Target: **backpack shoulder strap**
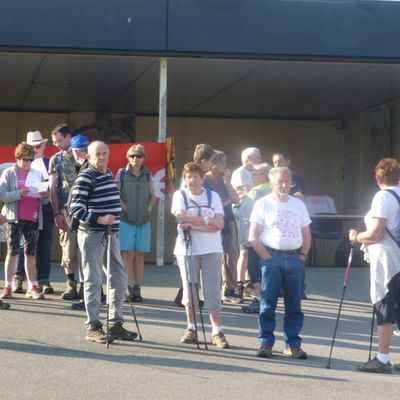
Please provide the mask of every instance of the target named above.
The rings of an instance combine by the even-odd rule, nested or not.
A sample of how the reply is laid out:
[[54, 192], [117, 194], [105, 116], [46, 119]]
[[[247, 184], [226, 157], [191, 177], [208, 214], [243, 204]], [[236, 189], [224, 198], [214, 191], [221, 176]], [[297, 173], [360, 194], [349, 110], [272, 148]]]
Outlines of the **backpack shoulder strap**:
[[390, 192], [397, 200], [399, 204], [400, 207], [400, 198], [396, 192], [394, 190], [390, 189], [385, 189], [385, 191]]
[[[384, 190], [390, 193], [395, 197], [399, 204], [399, 208], [400, 206], [400, 198], [394, 190], [390, 189], [386, 189]], [[386, 231], [390, 236], [396, 243], [400, 248], [400, 244], [395, 238], [388, 228], [386, 226]]]
[[206, 188], [207, 200], [207, 207], [210, 208], [211, 208], [212, 199], [212, 195], [211, 190], [207, 189]]
[[182, 196], [184, 201], [186, 211], [189, 207], [188, 206], [188, 202], [186, 192], [184, 190], [180, 190]]

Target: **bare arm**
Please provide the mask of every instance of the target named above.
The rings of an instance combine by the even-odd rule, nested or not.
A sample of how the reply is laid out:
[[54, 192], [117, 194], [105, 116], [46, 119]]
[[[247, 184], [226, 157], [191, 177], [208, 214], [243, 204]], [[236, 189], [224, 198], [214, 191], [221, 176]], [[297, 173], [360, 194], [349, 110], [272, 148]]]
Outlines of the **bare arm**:
[[372, 244], [377, 242], [383, 239], [385, 233], [387, 220], [383, 218], [373, 218], [371, 226], [368, 230], [360, 232], [356, 230], [352, 229], [349, 232], [349, 241], [367, 244]]
[[303, 241], [303, 243], [301, 247], [299, 258], [305, 260], [310, 249], [311, 245], [311, 232], [309, 224], [301, 229]]
[[65, 229], [65, 221], [63, 216], [59, 207], [58, 194], [57, 186], [58, 184], [58, 175], [54, 173], [50, 173], [49, 178], [50, 202], [52, 206], [54, 214], [55, 224], [56, 225], [58, 229]]
[[[231, 173], [229, 169], [225, 169], [224, 172], [224, 181], [228, 194], [229, 202], [233, 204], [239, 204], [240, 200], [239, 196], [235, 189], [234, 188], [231, 183]], [[224, 206], [226, 205], [224, 201]]]
[[249, 242], [252, 246], [253, 248], [260, 257], [262, 259], [267, 260], [271, 258], [271, 255], [260, 240], [260, 235], [262, 231], [262, 226], [256, 223], [252, 222], [250, 225], [249, 236]]
[[224, 218], [223, 214], [217, 214], [213, 217], [209, 219], [208, 224], [206, 225], [204, 220], [201, 216], [200, 218], [202, 218], [202, 224], [195, 224], [185, 223], [179, 225], [184, 229], [191, 229], [196, 231], [207, 232], [215, 232], [220, 231], [223, 229], [224, 225]]
[[148, 202], [149, 212], [153, 208], [156, 202], [156, 198], [154, 188], [155, 187], [151, 184], [150, 183], [149, 190], [150, 194], [150, 198]]

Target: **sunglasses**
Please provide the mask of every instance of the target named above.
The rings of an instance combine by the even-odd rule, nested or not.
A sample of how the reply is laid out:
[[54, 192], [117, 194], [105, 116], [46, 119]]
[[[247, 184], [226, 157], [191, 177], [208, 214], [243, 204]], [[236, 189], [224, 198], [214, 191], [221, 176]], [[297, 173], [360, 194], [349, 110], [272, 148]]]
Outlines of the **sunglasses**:
[[20, 159], [26, 162], [33, 162], [34, 160], [35, 159], [27, 158], [22, 158]]
[[37, 149], [41, 149], [42, 145], [42, 144], [38, 145], [33, 145], [30, 147], [34, 147], [32, 148], [39, 150]]
[[144, 155], [142, 154], [133, 154], [128, 156], [133, 159], [134, 158], [139, 158], [139, 159], [144, 157]]

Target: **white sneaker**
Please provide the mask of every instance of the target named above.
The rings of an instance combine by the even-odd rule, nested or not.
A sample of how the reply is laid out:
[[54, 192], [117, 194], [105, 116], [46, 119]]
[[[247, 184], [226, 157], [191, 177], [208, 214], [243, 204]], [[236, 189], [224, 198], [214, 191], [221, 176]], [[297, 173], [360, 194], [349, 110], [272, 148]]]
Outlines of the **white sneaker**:
[[394, 336], [400, 336], [400, 330], [394, 330], [393, 333]]

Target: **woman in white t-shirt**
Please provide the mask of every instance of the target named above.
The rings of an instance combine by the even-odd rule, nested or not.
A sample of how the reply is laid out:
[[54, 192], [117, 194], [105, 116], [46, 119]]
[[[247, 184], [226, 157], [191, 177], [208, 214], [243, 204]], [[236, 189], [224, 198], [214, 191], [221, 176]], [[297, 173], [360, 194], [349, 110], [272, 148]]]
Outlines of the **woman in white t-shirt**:
[[[181, 339], [181, 343], [197, 343], [198, 338], [195, 323], [195, 318], [191, 301], [191, 294], [188, 279], [188, 274], [191, 282], [198, 282], [201, 270], [201, 280], [204, 296], [204, 307], [209, 310], [212, 332], [212, 344], [224, 349], [230, 347], [221, 329], [221, 299], [220, 295], [221, 277], [220, 264], [223, 251], [222, 247], [221, 234], [224, 224], [224, 213], [220, 198], [216, 192], [203, 190], [203, 180], [204, 172], [200, 165], [193, 162], [184, 165], [182, 176], [185, 189], [176, 191], [173, 197], [171, 212], [178, 219], [178, 234], [174, 251], [180, 271], [183, 287], [183, 294], [182, 303], [185, 307], [187, 318], [187, 330]], [[192, 284], [194, 302], [198, 305], [197, 292]], [[190, 242], [186, 241], [190, 236]]]
[[[359, 366], [358, 370], [362, 372], [383, 373], [391, 373], [392, 367], [388, 357], [394, 322], [400, 323], [400, 249], [395, 241], [399, 239], [400, 227], [400, 200], [396, 196], [400, 196], [400, 190], [398, 186], [400, 178], [400, 165], [395, 159], [387, 158], [381, 160], [375, 168], [376, 180], [380, 190], [374, 197], [370, 209], [365, 217], [366, 230], [360, 232], [351, 228], [348, 238], [353, 242], [361, 243], [364, 251], [366, 260], [370, 262], [370, 277], [371, 281], [370, 292], [371, 300], [374, 306], [374, 312], [377, 318], [378, 344], [378, 353], [373, 359]], [[400, 370], [400, 363], [393, 365], [394, 370]]]

